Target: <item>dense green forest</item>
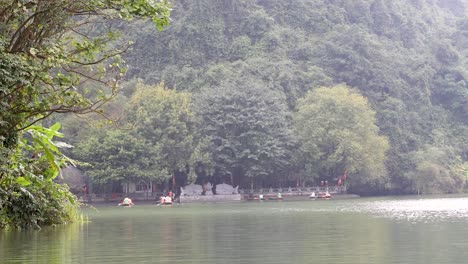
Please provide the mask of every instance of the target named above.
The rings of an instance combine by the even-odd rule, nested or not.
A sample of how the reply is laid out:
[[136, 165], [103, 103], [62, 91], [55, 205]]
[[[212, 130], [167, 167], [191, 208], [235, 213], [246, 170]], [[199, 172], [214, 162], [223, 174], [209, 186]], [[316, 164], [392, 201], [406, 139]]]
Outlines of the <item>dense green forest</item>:
[[123, 56], [129, 68], [119, 97], [106, 107], [107, 117], [115, 121], [109, 126], [103, 124], [104, 118], [82, 119], [72, 116], [62, 121], [68, 143], [76, 147], [68, 153], [73, 158], [83, 162], [82, 166], [93, 182], [100, 184], [130, 180], [149, 180], [164, 183], [175, 177], [179, 186], [194, 182], [230, 183], [245, 188], [314, 185], [323, 180], [336, 184], [338, 178], [347, 172], [347, 184], [351, 192], [364, 194], [455, 193], [465, 188], [468, 153], [468, 4], [462, 0], [441, 1], [431, 0], [395, 1], [373, 0], [298, 0], [292, 1], [270, 0], [245, 1], [221, 0], [176, 1], [173, 9], [171, 26], [159, 33], [145, 21], [129, 25], [117, 24], [126, 39], [134, 41], [133, 49]]

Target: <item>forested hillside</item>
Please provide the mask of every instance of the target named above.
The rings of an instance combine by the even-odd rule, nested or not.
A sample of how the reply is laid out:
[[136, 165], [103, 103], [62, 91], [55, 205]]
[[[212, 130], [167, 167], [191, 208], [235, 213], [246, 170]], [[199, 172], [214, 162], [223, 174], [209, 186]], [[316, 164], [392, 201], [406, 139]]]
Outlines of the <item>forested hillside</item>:
[[88, 164], [83, 167], [96, 182], [118, 181], [132, 178], [165, 181], [174, 176], [180, 185], [192, 181], [229, 182], [242, 188], [318, 184], [322, 179], [334, 184], [347, 171], [350, 191], [366, 194], [458, 192], [465, 188], [468, 148], [468, 2], [463, 0], [352, 0], [237, 0], [182, 0], [174, 3], [171, 25], [161, 33], [143, 21], [131, 26], [118, 25], [123, 31], [123, 37], [134, 42], [133, 49], [124, 56], [129, 67], [120, 96], [106, 109], [110, 117], [116, 120], [121, 131], [115, 131], [115, 126], [97, 128], [93, 125], [86, 126], [73, 116], [64, 120], [65, 132], [75, 149], [69, 155]]

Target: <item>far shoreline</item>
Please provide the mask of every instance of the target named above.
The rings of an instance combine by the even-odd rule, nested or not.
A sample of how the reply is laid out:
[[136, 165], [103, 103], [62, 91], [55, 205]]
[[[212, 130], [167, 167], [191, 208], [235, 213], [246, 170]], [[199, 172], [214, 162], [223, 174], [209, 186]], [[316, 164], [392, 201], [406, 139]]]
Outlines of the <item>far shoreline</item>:
[[[267, 202], [279, 202], [276, 200], [268, 200], [260, 201], [256, 200], [250, 201], [243, 197], [239, 200], [222, 200], [204, 201], [200, 201], [195, 199], [191, 201], [187, 202], [176, 202], [178, 201], [177, 197], [176, 200], [175, 205], [194, 204], [212, 204], [235, 203], [244, 203]], [[108, 201], [100, 200], [89, 202], [81, 201], [83, 207], [91, 206], [95, 207], [112, 206], [118, 206], [118, 203], [122, 201], [118, 200], [113, 200]], [[302, 195], [296, 196], [284, 194], [283, 197], [284, 197], [283, 201], [312, 201], [308, 195]], [[361, 198], [361, 196], [354, 194], [334, 194], [330, 200], [337, 200], [352, 199]], [[155, 205], [159, 204], [157, 200], [139, 199], [132, 199], [135, 205]]]

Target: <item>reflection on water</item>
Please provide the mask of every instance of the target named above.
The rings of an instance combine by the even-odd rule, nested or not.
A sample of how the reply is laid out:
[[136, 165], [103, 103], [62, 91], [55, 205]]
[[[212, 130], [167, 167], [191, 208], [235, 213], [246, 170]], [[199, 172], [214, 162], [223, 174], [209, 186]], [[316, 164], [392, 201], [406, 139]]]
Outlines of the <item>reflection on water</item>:
[[76, 224], [36, 231], [0, 231], [0, 263], [201, 263], [205, 264], [224, 263], [414, 263], [465, 263], [468, 258], [468, 228], [465, 224], [468, 219], [468, 198], [401, 199], [367, 199], [291, 202], [260, 202], [221, 204], [187, 205], [168, 207], [159, 207], [152, 205], [136, 206], [132, 208], [104, 207], [97, 212], [90, 212], [92, 222], [84, 225]]
[[73, 253], [73, 249], [79, 247], [83, 243], [82, 238], [84, 230], [82, 225], [74, 224], [52, 228], [45, 228], [41, 230], [15, 231], [0, 231], [0, 263], [64, 263], [64, 260], [70, 259]]
[[351, 206], [346, 208], [341, 209], [357, 212], [361, 212], [370, 213], [379, 216], [388, 217], [393, 219], [413, 221], [417, 222], [422, 221], [426, 222], [431, 221], [463, 221], [468, 220], [468, 197], [460, 198], [415, 199], [397, 200], [385, 200], [369, 202], [361, 202], [355, 203]]

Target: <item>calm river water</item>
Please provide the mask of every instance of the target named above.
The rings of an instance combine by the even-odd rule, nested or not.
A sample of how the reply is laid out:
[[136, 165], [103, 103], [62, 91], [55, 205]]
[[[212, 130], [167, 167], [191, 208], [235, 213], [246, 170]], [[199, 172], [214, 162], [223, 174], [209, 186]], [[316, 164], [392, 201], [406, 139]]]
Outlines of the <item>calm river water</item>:
[[84, 210], [90, 217], [91, 222], [43, 229], [39, 231], [0, 231], [0, 263], [168, 263], [172, 264], [185, 263], [217, 264], [240, 263], [258, 264], [265, 263], [348, 263], [370, 263], [374, 264], [401, 263], [421, 264], [468, 263], [468, 198], [430, 198], [404, 197], [318, 201], [246, 202], [219, 204], [186, 204], [169, 207], [161, 207], [153, 205], [138, 205], [132, 208], [110, 207], [97, 207], [97, 210]]

